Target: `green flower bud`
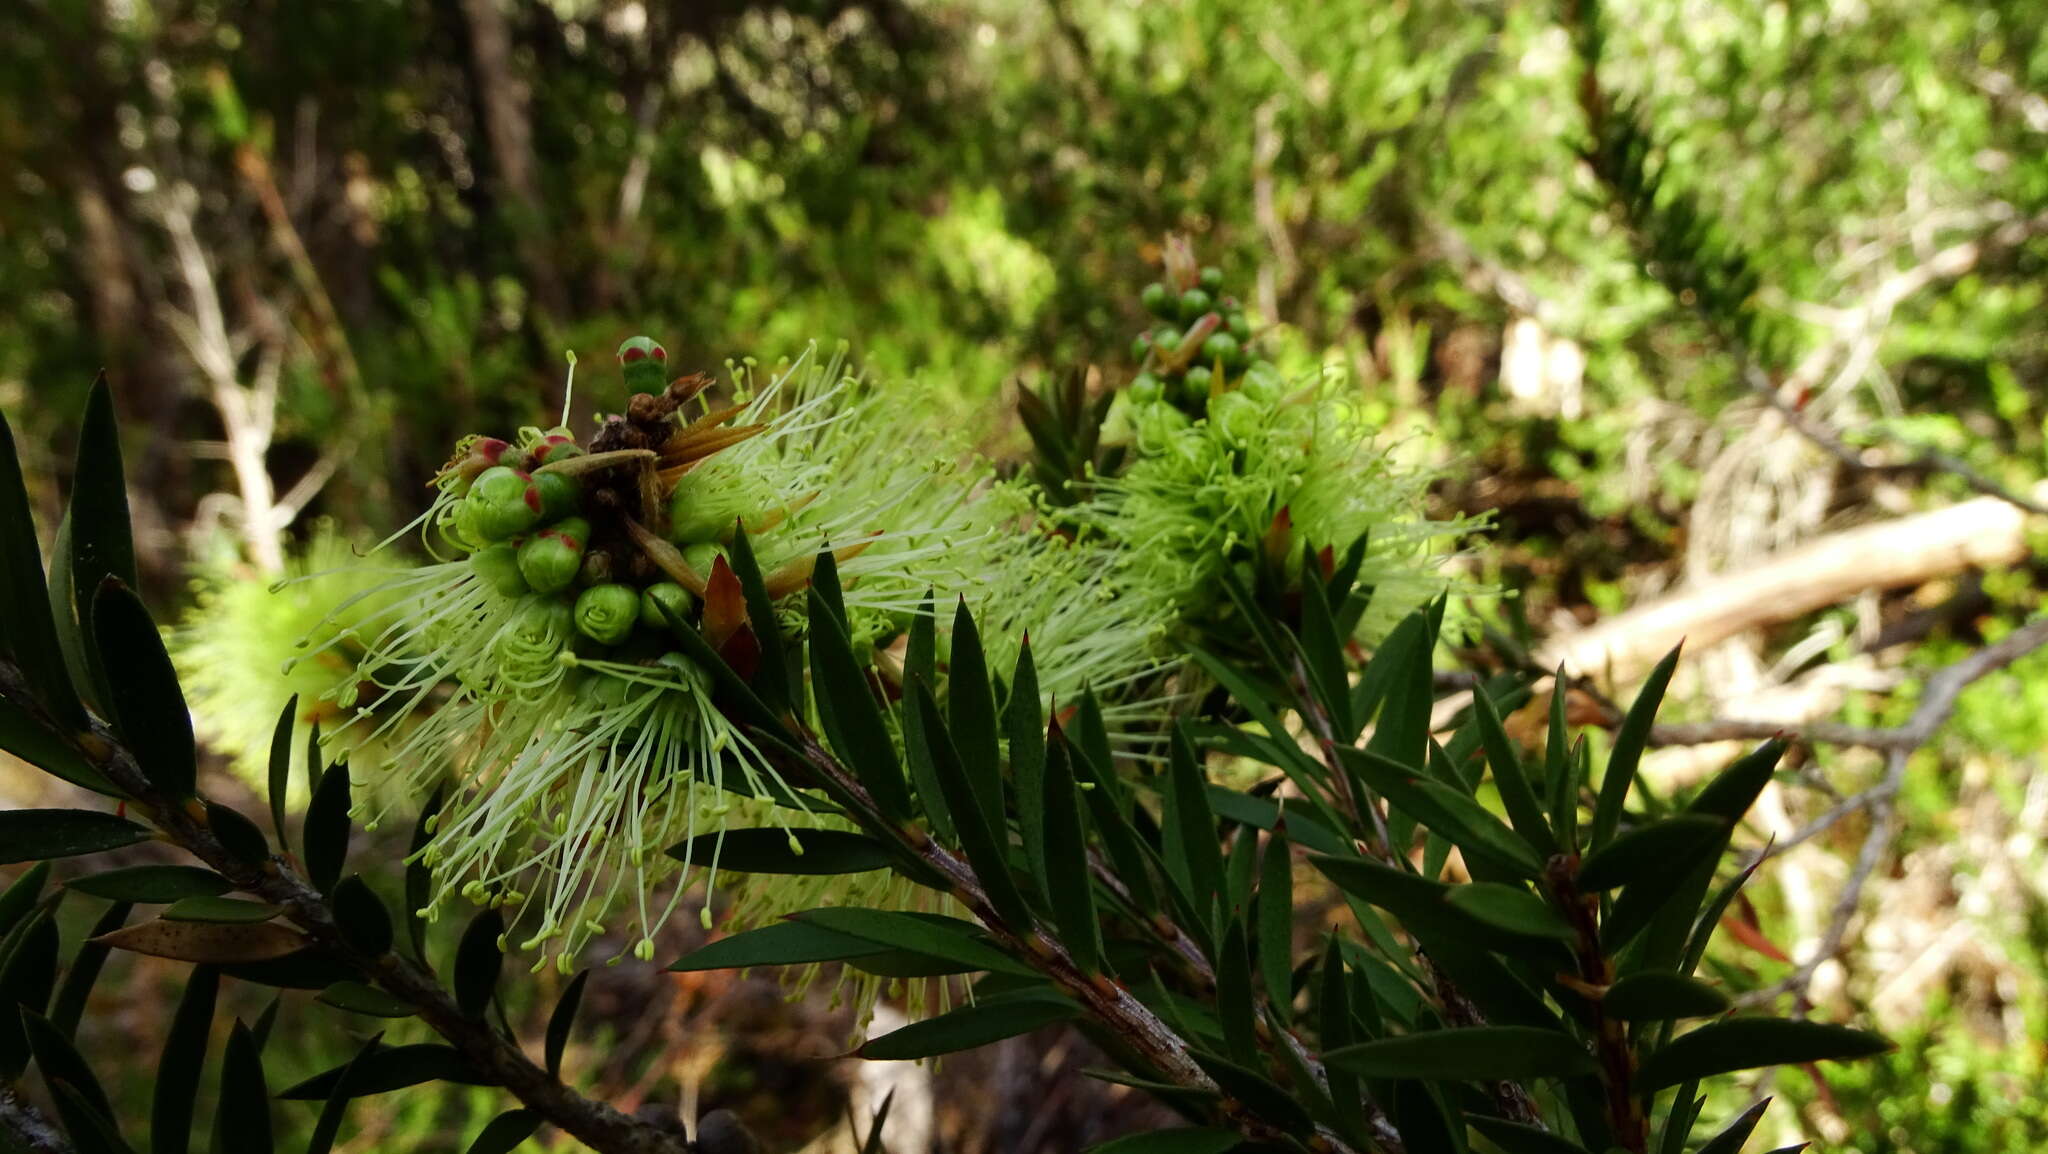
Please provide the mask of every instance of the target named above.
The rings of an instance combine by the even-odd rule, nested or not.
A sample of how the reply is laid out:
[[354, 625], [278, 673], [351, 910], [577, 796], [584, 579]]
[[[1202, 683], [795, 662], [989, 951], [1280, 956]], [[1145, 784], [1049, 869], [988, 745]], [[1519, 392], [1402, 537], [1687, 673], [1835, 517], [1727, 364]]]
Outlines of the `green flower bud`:
[[673, 582], [660, 582], [644, 588], [640, 594], [640, 623], [651, 630], [667, 631], [671, 628], [669, 620], [662, 611], [663, 606], [678, 620], [686, 620], [695, 605], [695, 598], [680, 585]]
[[590, 529], [588, 522], [572, 516], [528, 538], [518, 549], [518, 567], [527, 583], [537, 592], [552, 593], [569, 587], [578, 576]]
[[1140, 298], [1141, 302], [1146, 309], [1155, 315], [1169, 320], [1174, 316], [1177, 305], [1171, 292], [1164, 283], [1155, 282], [1143, 288]]
[[1200, 356], [1203, 363], [1208, 364], [1221, 363], [1227, 372], [1239, 367], [1243, 354], [1242, 347], [1235, 337], [1226, 332], [1218, 332], [1207, 338], [1202, 345]]
[[602, 644], [611, 645], [624, 641], [631, 633], [639, 618], [640, 600], [636, 590], [621, 584], [600, 584], [584, 590], [575, 603], [574, 616], [576, 627], [586, 636]]
[[1152, 341], [1149, 334], [1141, 334], [1133, 342], [1131, 346], [1131, 359], [1136, 362], [1143, 362], [1152, 350]]
[[473, 435], [458, 442], [454, 457], [437, 473], [436, 481], [445, 488], [451, 488], [458, 493], [466, 493], [476, 477], [488, 469], [500, 465], [519, 467], [524, 461], [523, 456], [508, 442], [495, 438]]
[[551, 522], [576, 513], [579, 507], [580, 487], [574, 478], [560, 473], [543, 472], [534, 474], [533, 480], [540, 494], [543, 521]]
[[1191, 324], [1213, 309], [1213, 299], [1210, 293], [1198, 288], [1183, 293], [1179, 299], [1179, 317], [1183, 324]]
[[1205, 266], [1199, 272], [1199, 286], [1213, 295], [1221, 289], [1224, 279], [1222, 270], [1216, 266]]
[[1255, 438], [1263, 415], [1263, 408], [1259, 402], [1241, 392], [1226, 392], [1209, 401], [1208, 418], [1227, 442], [1237, 445], [1248, 444]]
[[1252, 336], [1252, 330], [1250, 322], [1243, 312], [1234, 310], [1228, 313], [1226, 317], [1226, 331], [1242, 344], [1248, 344]]
[[494, 466], [478, 475], [464, 500], [476, 532], [485, 540], [498, 541], [526, 532], [540, 522], [542, 514], [542, 497], [530, 474], [504, 466]]
[[519, 570], [517, 550], [510, 542], [501, 542], [482, 549], [471, 556], [471, 563], [477, 574], [500, 593], [509, 597], [521, 596], [530, 590]]
[[1158, 402], [1164, 396], [1164, 383], [1157, 375], [1150, 373], [1140, 373], [1133, 379], [1127, 391], [1131, 401], [1135, 404], [1148, 404]]
[[644, 336], [635, 336], [620, 344], [617, 354], [629, 392], [658, 393], [665, 387], [667, 381], [665, 349], [651, 338]]
[[700, 541], [686, 546], [682, 550], [685, 562], [700, 576], [709, 577], [718, 558], [725, 556], [725, 549], [717, 543], [708, 541]]
[[582, 455], [583, 448], [565, 430], [546, 433], [531, 450], [531, 456], [535, 467], [552, 462], [563, 460]]
[[1178, 348], [1182, 338], [1182, 332], [1170, 326], [1161, 326], [1153, 331], [1152, 336], [1154, 347], [1164, 354], [1170, 354]]
[[1214, 378], [1212, 369], [1206, 365], [1197, 364], [1189, 368], [1181, 383], [1180, 395], [1185, 406], [1193, 408], [1199, 412], [1209, 399], [1211, 387]]
[[634, 686], [626, 679], [594, 672], [590, 672], [581, 682], [588, 697], [604, 708], [617, 708], [626, 705], [631, 696]]

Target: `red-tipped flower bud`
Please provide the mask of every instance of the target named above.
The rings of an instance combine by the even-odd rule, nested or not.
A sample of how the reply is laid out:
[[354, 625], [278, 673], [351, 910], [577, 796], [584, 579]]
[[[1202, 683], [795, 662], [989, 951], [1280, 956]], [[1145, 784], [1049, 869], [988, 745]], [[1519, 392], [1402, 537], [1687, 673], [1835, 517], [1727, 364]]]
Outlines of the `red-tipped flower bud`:
[[590, 525], [581, 518], [570, 517], [527, 539], [518, 549], [518, 568], [526, 581], [536, 592], [551, 593], [568, 588], [577, 578], [588, 539]]
[[659, 343], [647, 336], [635, 336], [620, 344], [617, 354], [629, 392], [659, 392], [667, 381], [666, 351]]
[[529, 530], [541, 521], [543, 509], [542, 497], [530, 474], [501, 465], [488, 468], [476, 477], [465, 499], [473, 527], [485, 540], [503, 540]]

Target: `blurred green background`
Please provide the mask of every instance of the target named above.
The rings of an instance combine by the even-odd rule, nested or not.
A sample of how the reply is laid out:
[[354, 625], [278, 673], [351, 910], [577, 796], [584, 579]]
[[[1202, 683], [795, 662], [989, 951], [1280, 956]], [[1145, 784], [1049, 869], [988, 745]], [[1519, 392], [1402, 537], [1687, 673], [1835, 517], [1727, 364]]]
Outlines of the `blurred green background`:
[[[1563, 13], [1548, 4], [1453, 0], [1327, 4], [1309, 0], [883, 0], [809, 3], [471, 0], [16, 0], [0, 37], [0, 395], [51, 525], [83, 389], [104, 366], [123, 413], [140, 550], [160, 605], [189, 600], [192, 577], [262, 579], [328, 518], [350, 539], [374, 539], [418, 513], [426, 479], [460, 434], [552, 420], [572, 351], [602, 389], [619, 339], [652, 332], [681, 370], [846, 341], [869, 371], [929, 400], [995, 454], [1021, 452], [1013, 390], [1076, 372], [1107, 388], [1123, 381], [1164, 233], [1180, 230], [1250, 293], [1278, 361], [1346, 372], [1405, 451], [1443, 470], [1434, 513], [1491, 515], [1464, 561], [1538, 643], [1850, 530], [1967, 507], [1956, 472], [1847, 469], [1766, 403], [1710, 305], [1680, 291], [1582, 158], [1581, 59]], [[2035, 0], [1616, 0], [1600, 79], [1651, 131], [1664, 204], [1693, 204], [1760, 275], [1750, 303], [1778, 336], [1755, 363], [1778, 400], [1877, 460], [1937, 451], [2018, 492], [2048, 473], [2048, 24]], [[1779, 1073], [1769, 1136], [1849, 1151], [2019, 1151], [2046, 1148], [2048, 879], [2047, 662], [2037, 658], [1965, 698], [1958, 720], [1913, 759], [1900, 824], [1836, 959], [1816, 972], [1815, 1014], [1868, 1011], [1906, 1043], [1889, 1061], [1841, 1071]], [[2039, 610], [2044, 575], [2031, 524], [2007, 524], [1986, 568], [1935, 564], [1897, 587], [1801, 600], [1693, 653], [1682, 697], [1694, 717], [1793, 711], [1879, 725], [1908, 716], [1920, 678]], [[782, 1120], [776, 1147], [830, 1149], [847, 1072], [778, 1057], [765, 1037], [839, 1034], [820, 996], [790, 1008], [758, 985], [709, 992], [622, 970], [595, 1090], [632, 1103], [701, 1095]], [[958, 1151], [1072, 1150], [1123, 1106], [1080, 1084], [1060, 1037], [942, 1069], [930, 1140]], [[1767, 869], [1717, 965], [1731, 984], [1769, 987], [1818, 939], [1868, 825], [1855, 814]], [[1882, 773], [1874, 754], [1821, 749], [1774, 791], [1753, 841], [1787, 833]], [[408, 1094], [364, 1149], [460, 1149], [495, 1105]], [[99, 1045], [150, 1045], [168, 1012], [149, 966], [128, 961]], [[353, 1025], [295, 1035], [309, 1071], [350, 1050]], [[41, 784], [5, 774], [6, 804], [30, 804]], [[960, 1093], [992, 1092], [1015, 1108], [960, 1111]], [[1676, 749], [1661, 772], [1695, 772]]]

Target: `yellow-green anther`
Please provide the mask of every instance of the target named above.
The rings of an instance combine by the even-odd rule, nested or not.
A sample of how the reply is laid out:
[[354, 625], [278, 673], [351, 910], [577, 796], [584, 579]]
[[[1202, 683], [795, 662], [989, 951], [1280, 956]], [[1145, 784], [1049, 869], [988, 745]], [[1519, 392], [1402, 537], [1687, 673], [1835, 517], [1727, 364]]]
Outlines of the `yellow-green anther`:
[[477, 574], [500, 593], [509, 597], [521, 596], [529, 591], [529, 586], [521, 574], [518, 563], [518, 552], [515, 546], [507, 541], [488, 546], [472, 555], [471, 563]]
[[638, 593], [630, 587], [620, 584], [600, 584], [583, 591], [575, 604], [575, 623], [578, 629], [591, 639], [603, 644], [619, 644], [630, 635], [639, 618], [640, 605]]
[[541, 495], [530, 474], [504, 466], [495, 466], [486, 470], [477, 477], [464, 501], [465, 508], [476, 531], [483, 539], [491, 541], [503, 540], [531, 529], [541, 521], [543, 508]]
[[671, 627], [668, 617], [662, 612], [663, 607], [678, 620], [685, 620], [694, 607], [695, 599], [685, 588], [673, 582], [661, 582], [644, 588], [640, 594], [640, 623], [651, 630], [668, 631]]
[[589, 533], [589, 524], [581, 518], [571, 516], [527, 539], [518, 549], [518, 567], [527, 582], [536, 592], [549, 593], [569, 588], [579, 572]]

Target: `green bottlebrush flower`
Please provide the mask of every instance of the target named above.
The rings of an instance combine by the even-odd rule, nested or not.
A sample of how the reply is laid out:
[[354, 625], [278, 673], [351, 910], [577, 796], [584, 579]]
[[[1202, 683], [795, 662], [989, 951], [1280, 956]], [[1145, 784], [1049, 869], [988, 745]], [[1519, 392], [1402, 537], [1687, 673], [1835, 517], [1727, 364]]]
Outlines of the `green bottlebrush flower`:
[[574, 609], [574, 618], [577, 629], [591, 639], [605, 645], [615, 645], [625, 641], [640, 620], [640, 595], [630, 586], [614, 583], [593, 585], [578, 596]]
[[529, 591], [529, 586], [521, 572], [518, 561], [518, 550], [512, 542], [501, 542], [486, 547], [471, 555], [470, 562], [477, 572], [499, 592], [507, 596], [518, 596]]
[[530, 474], [500, 464], [484, 470], [470, 485], [465, 500], [471, 527], [486, 540], [499, 541], [527, 531], [541, 521], [544, 506], [541, 492]]
[[578, 517], [568, 517], [530, 537], [518, 547], [517, 561], [519, 572], [534, 592], [551, 593], [566, 589], [574, 583], [581, 569], [590, 532], [590, 523]]

